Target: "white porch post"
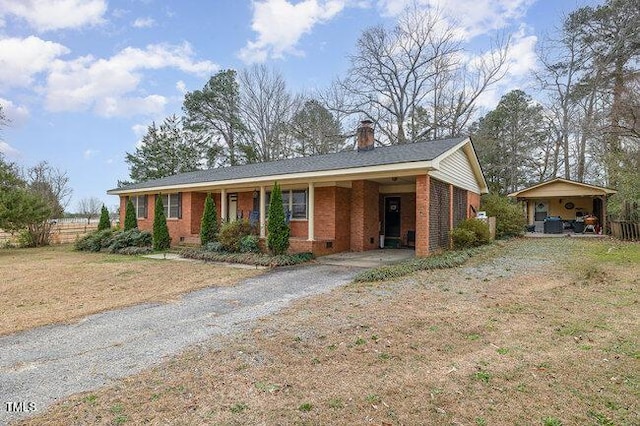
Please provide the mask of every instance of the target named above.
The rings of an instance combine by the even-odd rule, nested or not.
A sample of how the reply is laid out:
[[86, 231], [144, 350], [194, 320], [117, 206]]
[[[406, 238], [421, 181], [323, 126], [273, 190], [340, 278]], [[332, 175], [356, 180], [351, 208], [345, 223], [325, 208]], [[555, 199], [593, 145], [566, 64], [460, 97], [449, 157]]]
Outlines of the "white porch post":
[[223, 223], [227, 220], [227, 215], [228, 211], [227, 206], [227, 193], [226, 189], [222, 189], [221, 192], [221, 217]]
[[315, 203], [315, 190], [314, 183], [310, 182], [308, 185], [308, 198], [309, 196], [308, 205], [308, 241], [315, 241], [314, 228]]
[[259, 212], [260, 234], [260, 238], [265, 238], [266, 234], [266, 191], [265, 186], [260, 186], [260, 197], [259, 204], [260, 202]]

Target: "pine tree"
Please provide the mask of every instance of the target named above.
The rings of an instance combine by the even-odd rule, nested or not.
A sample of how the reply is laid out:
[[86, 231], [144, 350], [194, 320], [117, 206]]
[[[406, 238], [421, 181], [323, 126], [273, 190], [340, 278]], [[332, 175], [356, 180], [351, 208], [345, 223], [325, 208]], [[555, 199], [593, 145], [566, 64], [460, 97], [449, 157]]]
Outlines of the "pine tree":
[[97, 230], [102, 230], [109, 229], [111, 226], [110, 218], [109, 217], [109, 213], [106, 207], [103, 205], [101, 209], [101, 214]]
[[285, 214], [282, 199], [281, 189], [276, 181], [272, 189], [269, 210], [267, 245], [274, 255], [285, 254], [289, 246], [290, 229], [285, 220]]
[[155, 208], [153, 227], [153, 249], [157, 251], [169, 249], [170, 245], [170, 237], [167, 225], [165, 212], [161, 194], [157, 194]]
[[209, 243], [217, 240], [218, 228], [218, 222], [215, 202], [209, 193], [205, 200], [204, 210], [201, 222], [200, 237], [201, 243], [203, 246]]
[[138, 227], [135, 208], [130, 198], [126, 204], [125, 217], [124, 230], [127, 231]]

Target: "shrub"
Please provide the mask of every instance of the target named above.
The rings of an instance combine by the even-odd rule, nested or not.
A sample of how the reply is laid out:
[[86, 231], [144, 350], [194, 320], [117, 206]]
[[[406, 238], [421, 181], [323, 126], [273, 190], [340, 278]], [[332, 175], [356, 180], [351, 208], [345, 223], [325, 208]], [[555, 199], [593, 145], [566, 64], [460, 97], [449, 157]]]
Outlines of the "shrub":
[[417, 271], [424, 270], [446, 269], [462, 265], [470, 258], [477, 253], [479, 249], [475, 248], [465, 250], [444, 252], [443, 254], [420, 258], [413, 259], [399, 263], [366, 270], [357, 274], [354, 278], [354, 282], [367, 282], [382, 281], [405, 276]]
[[454, 248], [461, 249], [475, 247], [490, 243], [490, 234], [488, 225], [484, 221], [474, 218], [469, 218], [459, 223], [458, 225], [451, 233]]
[[150, 247], [126, 247], [115, 251], [114, 253], [118, 254], [127, 255], [140, 255], [149, 254], [153, 252], [152, 248]]
[[98, 252], [102, 249], [108, 247], [110, 243], [113, 236], [113, 231], [110, 229], [103, 230], [94, 231], [90, 233], [79, 239], [75, 242], [74, 249], [80, 251], [85, 251]]
[[[116, 253], [125, 248], [132, 247], [151, 247], [153, 238], [151, 233], [147, 231], [141, 231], [136, 228], [128, 231], [117, 232], [102, 246], [107, 248], [112, 253]], [[104, 230], [99, 232], [105, 232]]]
[[157, 194], [155, 208], [153, 227], [153, 249], [157, 251], [169, 249], [170, 245], [170, 240], [171, 240], [168, 229], [161, 194]]
[[129, 199], [126, 205], [125, 213], [125, 217], [124, 230], [127, 231], [138, 227], [136, 211], [132, 201]]
[[274, 255], [285, 254], [289, 247], [290, 229], [285, 220], [285, 216], [280, 188], [277, 182], [275, 182], [271, 194], [269, 209], [269, 219], [267, 229], [268, 229], [267, 246]]
[[206, 244], [203, 248], [204, 251], [213, 252], [221, 252], [223, 251], [223, 247], [221, 243], [217, 241], [213, 241], [215, 242], [210, 242]]
[[207, 261], [222, 262], [239, 263], [272, 267], [294, 265], [307, 262], [314, 258], [312, 253], [308, 253], [287, 254], [274, 256], [262, 253], [239, 253], [217, 252], [206, 251], [201, 249], [186, 248], [181, 251], [180, 255], [185, 258]]
[[240, 240], [240, 252], [245, 253], [257, 253], [261, 252], [259, 245], [259, 240], [258, 236], [254, 235], [247, 235]]
[[524, 233], [525, 217], [521, 208], [516, 204], [506, 197], [494, 194], [488, 194], [482, 197], [481, 205], [481, 209], [486, 211], [488, 216], [496, 216], [496, 238], [505, 238], [522, 235]]
[[216, 240], [218, 232], [218, 224], [216, 207], [211, 194], [208, 194], [205, 200], [204, 211], [201, 221], [200, 234], [201, 245], [204, 246]]
[[247, 220], [237, 220], [223, 224], [218, 235], [218, 240], [221, 244], [224, 250], [230, 252], [241, 252], [241, 240], [252, 233], [252, 228]]
[[98, 225], [98, 230], [102, 230], [109, 229], [111, 226], [110, 218], [109, 217], [109, 213], [106, 207], [103, 205], [101, 209], [101, 213]]

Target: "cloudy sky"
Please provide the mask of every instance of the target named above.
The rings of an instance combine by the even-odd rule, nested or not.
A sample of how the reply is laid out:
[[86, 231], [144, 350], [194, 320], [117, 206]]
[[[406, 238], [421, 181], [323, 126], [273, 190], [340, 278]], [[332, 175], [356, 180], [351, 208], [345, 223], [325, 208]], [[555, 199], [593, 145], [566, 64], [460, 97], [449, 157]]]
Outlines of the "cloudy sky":
[[201, 88], [213, 72], [229, 68], [239, 69], [254, 63], [264, 63], [282, 72], [292, 90], [303, 92], [325, 86], [348, 68], [347, 55], [351, 54], [361, 30], [373, 25], [391, 23], [407, 3], [415, 1], [423, 7], [439, 7], [444, 15], [455, 22], [478, 55], [487, 47], [490, 39], [499, 34], [512, 36], [508, 75], [495, 90], [484, 97], [483, 105], [490, 109], [504, 93], [514, 88], [528, 89], [530, 73], [536, 67], [535, 48], [546, 35], [560, 24], [563, 16], [578, 7], [601, 3], [596, 0], [204, 0], [197, 1], [153, 0], [0, 0], [0, 103], [11, 122], [0, 134], [0, 150], [7, 159], [27, 167], [44, 160], [68, 173], [74, 193], [67, 210], [74, 211], [80, 198], [99, 197], [111, 209], [117, 204], [117, 198], [105, 195], [106, 191], [129, 176], [124, 152], [132, 152], [149, 124], [180, 110], [184, 92]]

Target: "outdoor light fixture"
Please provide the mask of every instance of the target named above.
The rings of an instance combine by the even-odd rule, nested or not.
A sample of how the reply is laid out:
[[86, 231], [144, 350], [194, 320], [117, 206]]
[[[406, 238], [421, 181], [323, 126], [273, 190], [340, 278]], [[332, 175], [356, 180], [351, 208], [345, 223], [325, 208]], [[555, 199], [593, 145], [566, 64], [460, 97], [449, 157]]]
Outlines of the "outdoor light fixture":
[[256, 190], [254, 190], [253, 194], [253, 198], [256, 199], [259, 197], [259, 192], [256, 188]]

